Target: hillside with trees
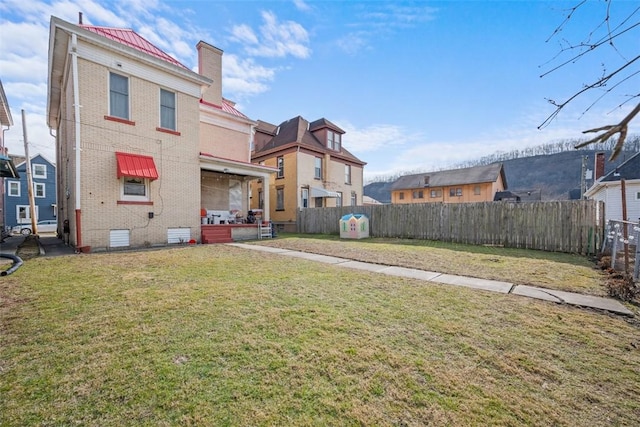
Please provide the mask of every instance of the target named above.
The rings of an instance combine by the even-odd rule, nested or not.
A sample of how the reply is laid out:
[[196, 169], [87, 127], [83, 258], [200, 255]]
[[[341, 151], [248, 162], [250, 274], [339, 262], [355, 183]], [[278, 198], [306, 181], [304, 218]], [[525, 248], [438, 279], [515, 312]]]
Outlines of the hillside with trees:
[[[607, 160], [605, 164], [605, 173], [609, 173], [631, 156], [640, 151], [640, 136], [635, 136], [628, 139], [624, 146], [623, 150], [613, 162], [608, 160], [617, 141], [612, 140], [596, 148], [592, 146], [577, 150], [573, 147], [580, 142], [574, 140], [545, 144], [535, 147], [530, 147], [520, 151], [500, 152], [471, 161], [458, 164], [452, 169], [469, 167], [494, 163], [502, 163], [504, 167], [508, 189], [516, 193], [521, 192], [539, 192], [541, 200], [565, 200], [571, 198], [570, 192], [579, 194], [581, 183], [581, 174], [584, 157], [586, 169], [593, 171], [595, 162], [595, 154], [599, 152], [605, 152]], [[383, 203], [390, 203], [390, 186], [400, 176], [431, 171], [415, 170], [386, 177], [378, 177], [364, 187], [364, 194]], [[587, 188], [593, 183], [592, 179], [585, 182]]]

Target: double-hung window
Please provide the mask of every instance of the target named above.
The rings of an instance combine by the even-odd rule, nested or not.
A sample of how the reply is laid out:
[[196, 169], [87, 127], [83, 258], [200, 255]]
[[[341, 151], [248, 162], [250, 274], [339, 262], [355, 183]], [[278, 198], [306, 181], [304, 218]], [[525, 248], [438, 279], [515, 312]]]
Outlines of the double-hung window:
[[345, 183], [347, 184], [351, 184], [351, 165], [345, 165]]
[[21, 195], [20, 186], [20, 182], [16, 181], [7, 181], [8, 188], [7, 192], [9, 196], [15, 197], [19, 197]]
[[338, 196], [336, 199], [336, 207], [340, 207], [342, 206], [342, 202], [343, 194], [342, 192], [337, 192]]
[[322, 179], [322, 158], [319, 157], [315, 157], [315, 161], [314, 176], [315, 179]]
[[164, 129], [177, 130], [176, 125], [176, 94], [164, 89], [160, 89], [160, 127]]
[[277, 173], [277, 178], [283, 178], [284, 176], [284, 159], [281, 155], [280, 157], [277, 157], [277, 166], [278, 170]]
[[47, 176], [47, 169], [45, 164], [33, 164], [32, 166], [33, 178], [46, 178]]
[[276, 188], [276, 210], [281, 211], [285, 210], [284, 209], [284, 187], [280, 187]]
[[309, 206], [309, 189], [307, 188], [302, 188], [301, 191], [301, 208], [308, 208]]
[[109, 87], [109, 114], [110, 116], [128, 120], [130, 119], [129, 112], [129, 78], [112, 72], [110, 72]]
[[356, 192], [352, 192], [351, 195], [351, 206], [356, 206], [357, 204], [357, 196]]
[[45, 184], [36, 182], [37, 183], [33, 183], [34, 193], [34, 197], [38, 198], [42, 198], [46, 197], [45, 188]]
[[134, 201], [143, 202], [149, 200], [149, 179], [143, 178], [125, 176], [121, 178], [121, 200], [126, 201]]
[[327, 133], [327, 148], [332, 149], [330, 150], [340, 151], [341, 143], [341, 134], [328, 130]]

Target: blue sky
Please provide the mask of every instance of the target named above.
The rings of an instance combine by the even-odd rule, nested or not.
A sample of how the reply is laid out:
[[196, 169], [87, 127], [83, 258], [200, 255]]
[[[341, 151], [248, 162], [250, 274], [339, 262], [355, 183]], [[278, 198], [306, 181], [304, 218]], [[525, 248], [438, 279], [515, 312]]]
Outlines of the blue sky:
[[[197, 62], [195, 46], [200, 39], [223, 49], [223, 96], [237, 102], [237, 107], [252, 119], [278, 124], [300, 114], [310, 121], [325, 117], [347, 131], [342, 144], [365, 162], [365, 179], [404, 172], [438, 170], [500, 151], [509, 151], [582, 136], [581, 131], [619, 121], [638, 101], [625, 102], [640, 86], [640, 75], [627, 80], [585, 111], [604, 91], [592, 91], [574, 100], [551, 124], [541, 130], [536, 129], [554, 109], [545, 99], [561, 101], [639, 53], [640, 27], [615, 40], [615, 48], [604, 47], [540, 79], [540, 75], [568, 57], [561, 47], [580, 42], [601, 37], [607, 3], [591, 0], [578, 9], [560, 34], [548, 40], [578, 1], [267, 1], [57, 0], [49, 1], [1, 0], [0, 5], [0, 75], [15, 123], [5, 134], [6, 145], [15, 155], [24, 153], [21, 110], [25, 109], [30, 155], [40, 152], [55, 161], [54, 141], [46, 125], [47, 71], [49, 24], [51, 14], [76, 24], [81, 10], [85, 24], [131, 28], [195, 71]], [[612, 27], [639, 7], [637, 1], [613, 0], [609, 9]], [[640, 127], [637, 119], [630, 132], [638, 134]], [[636, 11], [632, 21], [637, 23], [640, 12]]]

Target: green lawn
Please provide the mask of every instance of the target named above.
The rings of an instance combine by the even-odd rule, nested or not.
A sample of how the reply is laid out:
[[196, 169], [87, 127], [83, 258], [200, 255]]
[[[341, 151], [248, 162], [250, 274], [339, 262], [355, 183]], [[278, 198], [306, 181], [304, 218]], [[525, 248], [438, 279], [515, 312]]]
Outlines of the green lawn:
[[640, 328], [636, 320], [524, 298], [402, 279], [220, 245], [210, 245], [151, 251], [30, 259], [15, 273], [0, 279], [0, 426], [50, 425], [117, 426], [232, 426], [289, 425], [302, 426], [545, 425], [628, 426], [640, 424]]
[[572, 254], [460, 244], [423, 240], [376, 238], [357, 240], [347, 240], [331, 235], [307, 235], [285, 234], [274, 240], [265, 240], [255, 243], [259, 244], [336, 256], [368, 262], [412, 268], [443, 273], [510, 282], [515, 284], [526, 285], [599, 296], [608, 296], [605, 284], [606, 275], [600, 270], [596, 269], [594, 263], [586, 257]]

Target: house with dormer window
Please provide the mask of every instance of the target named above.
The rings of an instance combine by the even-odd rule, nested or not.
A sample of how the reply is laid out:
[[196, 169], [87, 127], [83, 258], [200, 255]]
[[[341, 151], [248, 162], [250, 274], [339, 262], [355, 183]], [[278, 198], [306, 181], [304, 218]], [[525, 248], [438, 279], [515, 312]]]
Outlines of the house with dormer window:
[[[203, 41], [197, 44], [198, 64], [196, 73], [130, 29], [111, 28], [69, 23], [52, 16], [50, 27], [47, 121], [56, 136], [59, 221], [69, 220], [71, 231], [70, 242], [80, 250], [105, 250], [186, 242], [213, 242], [212, 229], [221, 242], [235, 240], [234, 231], [249, 238], [255, 230], [243, 230], [239, 223], [249, 210], [249, 182], [258, 178], [268, 183], [275, 168], [251, 164], [252, 130], [256, 123], [235, 108], [235, 104], [222, 96], [222, 50]], [[220, 225], [233, 225], [235, 229], [228, 227], [218, 230]]]
[[[257, 181], [251, 184], [251, 208], [266, 211], [270, 208], [269, 215], [275, 225], [281, 230], [296, 231], [297, 213], [298, 209], [362, 205], [363, 189], [363, 169], [366, 163], [356, 157], [345, 148], [343, 142], [345, 131], [325, 118], [310, 122], [299, 115], [278, 125], [258, 120], [255, 130], [252, 162], [277, 168], [277, 171], [269, 183]], [[271, 193], [271, 200], [264, 196]]]

